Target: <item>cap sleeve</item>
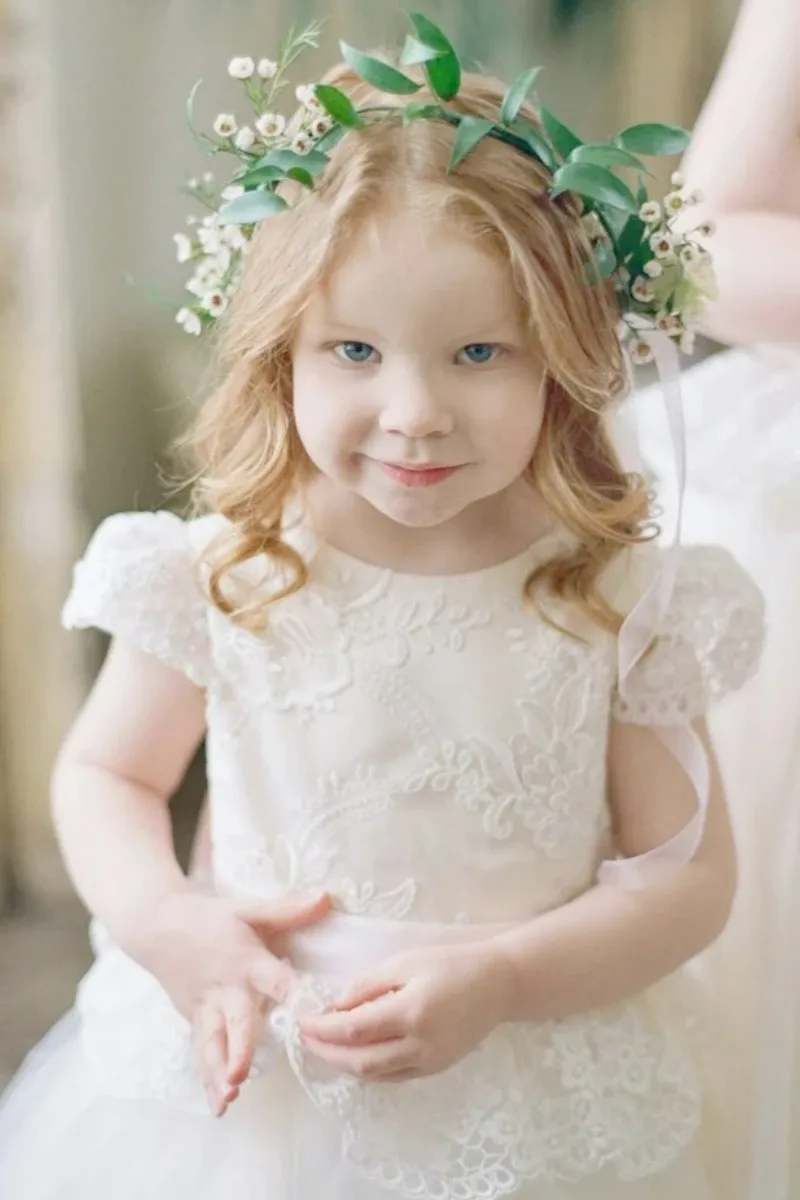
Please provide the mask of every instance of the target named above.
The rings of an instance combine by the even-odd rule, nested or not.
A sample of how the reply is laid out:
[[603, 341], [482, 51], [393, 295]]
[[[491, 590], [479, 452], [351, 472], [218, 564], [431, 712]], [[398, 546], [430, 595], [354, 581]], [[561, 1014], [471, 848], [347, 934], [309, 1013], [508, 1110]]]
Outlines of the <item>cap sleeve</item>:
[[[669, 609], [656, 641], [631, 672], [622, 691], [618, 689], [614, 701], [614, 716], [621, 721], [638, 724], [663, 725], [683, 724], [703, 716], [717, 700], [742, 687], [755, 672], [760, 659], [764, 637], [764, 598], [754, 581], [727, 550], [717, 547], [696, 546], [683, 548]], [[660, 552], [644, 552], [637, 568], [639, 587], [657, 570]]]
[[69, 629], [96, 627], [131, 644], [185, 674], [195, 685], [206, 687], [210, 672], [210, 651], [206, 603], [197, 573], [190, 524], [169, 512], [117, 514], [101, 524], [75, 569], [72, 588], [62, 612], [63, 625]]

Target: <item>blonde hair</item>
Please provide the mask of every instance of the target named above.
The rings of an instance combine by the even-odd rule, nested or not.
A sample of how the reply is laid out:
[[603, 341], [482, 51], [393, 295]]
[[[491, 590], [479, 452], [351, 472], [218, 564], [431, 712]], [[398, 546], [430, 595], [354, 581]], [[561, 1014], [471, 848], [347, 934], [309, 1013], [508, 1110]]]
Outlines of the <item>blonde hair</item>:
[[[623, 472], [605, 426], [610, 404], [626, 390], [626, 371], [616, 332], [618, 313], [611, 288], [587, 285], [583, 272], [592, 252], [573, 197], [548, 198], [548, 173], [536, 160], [492, 137], [484, 139], [451, 174], [446, 173], [455, 131], [442, 121], [421, 118], [408, 125], [391, 120], [346, 134], [313, 192], [293, 195], [290, 210], [264, 222], [254, 237], [246, 271], [227, 319], [218, 351], [222, 380], [202, 409], [187, 440], [196, 468], [195, 507], [222, 513], [230, 525], [211, 549], [208, 589], [212, 603], [246, 628], [262, 628], [269, 604], [304, 587], [308, 575], [302, 555], [284, 538], [286, 510], [310, 467], [293, 421], [291, 344], [296, 326], [312, 293], [335, 268], [361, 224], [392, 202], [452, 216], [505, 257], [546, 370], [546, 403], [542, 428], [529, 470], [553, 518], [575, 536], [569, 549], [539, 566], [526, 583], [526, 594], [538, 604], [548, 594], [572, 603], [596, 625], [615, 633], [622, 620], [603, 596], [601, 576], [620, 549], [649, 539], [649, 502], [642, 479]], [[504, 90], [502, 83], [482, 75], [467, 75], [452, 108], [496, 120]], [[235, 595], [228, 586], [235, 568], [262, 555], [278, 570], [279, 584], [269, 594]], [[396, 102], [374, 91], [342, 64], [325, 77], [361, 105]], [[520, 115], [537, 120], [530, 107]]]

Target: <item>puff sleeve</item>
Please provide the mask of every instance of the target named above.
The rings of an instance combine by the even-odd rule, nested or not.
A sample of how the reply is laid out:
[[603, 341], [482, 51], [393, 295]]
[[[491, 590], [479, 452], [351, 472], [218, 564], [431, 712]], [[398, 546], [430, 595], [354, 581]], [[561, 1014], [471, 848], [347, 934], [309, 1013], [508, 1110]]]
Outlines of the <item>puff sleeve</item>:
[[[764, 642], [765, 608], [763, 596], [753, 580], [728, 551], [718, 547], [694, 546], [683, 547], [669, 608], [652, 647], [633, 668], [622, 689], [618, 689], [613, 702], [616, 720], [643, 725], [680, 725], [703, 716], [722, 697], [741, 688], [756, 671]], [[636, 565], [634, 586], [639, 592], [658, 567], [659, 552], [643, 553]]]
[[74, 569], [73, 584], [62, 613], [63, 625], [69, 629], [95, 627], [121, 639], [186, 675], [197, 687], [208, 686], [211, 659], [207, 614], [209, 606], [201, 590], [190, 524], [169, 512], [116, 514], [100, 524], [85, 553]]

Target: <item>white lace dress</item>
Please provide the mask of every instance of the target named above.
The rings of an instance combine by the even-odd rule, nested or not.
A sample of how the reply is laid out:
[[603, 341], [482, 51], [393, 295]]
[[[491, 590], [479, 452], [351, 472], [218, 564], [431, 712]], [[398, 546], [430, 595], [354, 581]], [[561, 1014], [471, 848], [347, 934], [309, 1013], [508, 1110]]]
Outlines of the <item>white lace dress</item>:
[[[252, 1078], [224, 1120], [210, 1118], [193, 1072], [189, 1028], [151, 977], [96, 931], [98, 959], [80, 987], [75, 1009], [30, 1058], [0, 1112], [0, 1196], [7, 1200], [372, 1200], [393, 1195], [415, 1200], [669, 1200], [728, 1200], [713, 1171], [712, 1106], [702, 1051], [713, 1054], [689, 969], [625, 1004], [561, 1022], [501, 1026], [469, 1058], [435, 1078], [382, 1086], [334, 1075], [306, 1057], [295, 1033], [298, 1007], [321, 1005], [334, 988], [369, 963], [407, 946], [481, 937], [562, 904], [590, 887], [611, 846], [605, 770], [608, 721], [663, 722], [666, 714], [700, 715], [712, 698], [743, 683], [756, 664], [761, 637], [761, 600], [748, 578], [723, 551], [686, 550], [664, 636], [646, 661], [624, 708], [615, 697], [616, 639], [584, 628], [585, 641], [555, 631], [522, 602], [522, 584], [535, 563], [558, 547], [558, 536], [495, 568], [453, 577], [411, 577], [364, 564], [324, 547], [307, 547], [310, 585], [272, 610], [269, 633], [258, 637], [235, 628], [203, 599], [192, 564], [218, 519], [185, 524], [169, 513], [113, 517], [101, 527], [77, 572], [64, 617], [69, 626], [97, 625], [159, 657], [206, 689], [214, 871], [218, 886], [230, 893], [263, 897], [323, 886], [337, 898], [336, 915], [294, 940], [293, 957], [307, 981], [291, 1005], [272, 1010]], [[609, 587], [626, 593], [622, 558]]]
[[[710, 982], [724, 996], [737, 995], [736, 1005], [720, 1005], [738, 1047], [739, 1132], [731, 1141], [741, 1185], [735, 1196], [753, 1200], [795, 1200], [800, 1194], [800, 956], [797, 939], [800, 926], [800, 347], [760, 347], [722, 352], [686, 374], [682, 383], [687, 426], [688, 478], [683, 540], [699, 544], [709, 540], [725, 545], [755, 578], [765, 597], [768, 635], [759, 671], [741, 692], [713, 716], [712, 728], [726, 783], [739, 849], [741, 880], [737, 907], [727, 932], [709, 959]], [[645, 458], [659, 479], [671, 480], [674, 470], [655, 391], [638, 397], [641, 444]]]

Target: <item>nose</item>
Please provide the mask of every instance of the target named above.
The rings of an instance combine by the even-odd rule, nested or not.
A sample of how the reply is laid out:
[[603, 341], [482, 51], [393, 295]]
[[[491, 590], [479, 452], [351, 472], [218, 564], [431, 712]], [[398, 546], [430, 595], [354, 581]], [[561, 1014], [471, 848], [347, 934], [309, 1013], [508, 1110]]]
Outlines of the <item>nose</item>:
[[454, 422], [452, 409], [447, 399], [432, 381], [419, 376], [404, 375], [395, 379], [391, 386], [390, 393], [381, 415], [380, 424], [383, 432], [399, 434], [409, 439], [448, 434], [453, 431]]

